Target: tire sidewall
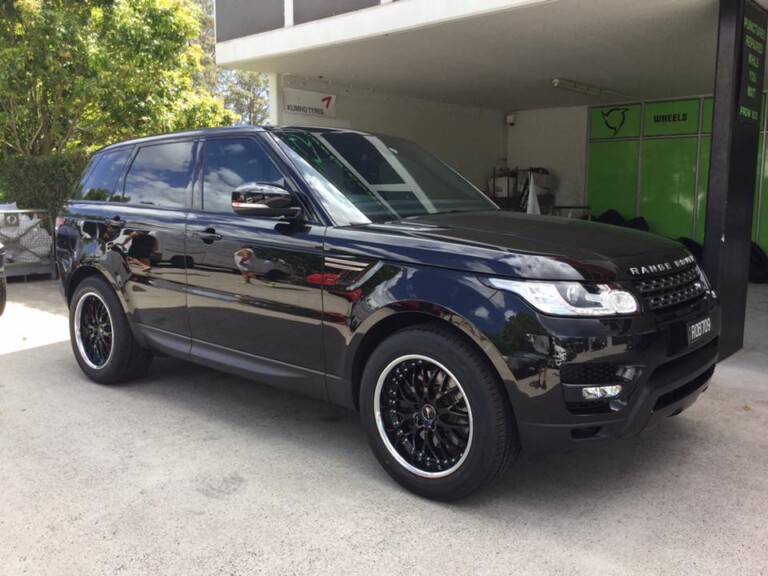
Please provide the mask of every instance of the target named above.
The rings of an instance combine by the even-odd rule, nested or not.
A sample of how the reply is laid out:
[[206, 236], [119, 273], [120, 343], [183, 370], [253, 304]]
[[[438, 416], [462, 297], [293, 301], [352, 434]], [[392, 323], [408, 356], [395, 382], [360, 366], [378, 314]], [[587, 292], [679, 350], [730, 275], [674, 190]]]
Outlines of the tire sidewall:
[[[439, 500], [449, 500], [465, 496], [484, 483], [493, 473], [494, 455], [497, 449], [498, 436], [496, 428], [499, 424], [495, 416], [489, 385], [496, 385], [493, 376], [478, 358], [462, 358], [439, 332], [407, 329], [393, 335], [379, 346], [371, 356], [364, 370], [361, 384], [360, 399], [361, 417], [372, 449], [377, 459], [392, 477], [403, 486], [420, 495]], [[408, 354], [419, 354], [435, 360], [450, 370], [461, 385], [472, 412], [473, 436], [466, 459], [456, 471], [442, 478], [428, 478], [417, 475], [403, 467], [389, 451], [379, 431], [376, 420], [374, 395], [379, 377], [388, 365], [399, 357]]]
[[[112, 287], [103, 279], [96, 277], [89, 277], [79, 284], [71, 300], [69, 319], [70, 338], [73, 352], [79, 365], [89, 378], [100, 383], [115, 383], [124, 371], [126, 360], [125, 339], [126, 331], [129, 330], [123, 309]], [[91, 366], [84, 360], [78, 347], [75, 328], [77, 307], [81, 300], [91, 294], [96, 294], [104, 303], [108, 310], [112, 325], [112, 351], [108, 360], [101, 368], [95, 368]]]

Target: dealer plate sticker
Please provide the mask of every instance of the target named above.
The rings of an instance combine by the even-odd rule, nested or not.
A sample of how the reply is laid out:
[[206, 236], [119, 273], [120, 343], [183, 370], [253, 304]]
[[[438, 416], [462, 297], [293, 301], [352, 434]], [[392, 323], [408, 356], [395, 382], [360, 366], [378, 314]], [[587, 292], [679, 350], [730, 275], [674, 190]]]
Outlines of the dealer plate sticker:
[[688, 323], [687, 328], [688, 340], [688, 344], [691, 345], [712, 332], [712, 323], [711, 318], [706, 318], [701, 320]]

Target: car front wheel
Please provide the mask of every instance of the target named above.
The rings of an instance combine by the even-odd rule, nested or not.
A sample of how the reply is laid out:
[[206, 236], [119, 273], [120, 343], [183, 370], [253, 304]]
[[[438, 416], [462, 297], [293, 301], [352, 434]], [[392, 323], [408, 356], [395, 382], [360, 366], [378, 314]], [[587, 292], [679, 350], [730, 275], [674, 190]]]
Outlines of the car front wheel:
[[497, 376], [488, 362], [462, 335], [440, 326], [427, 325], [399, 331], [383, 342], [370, 357], [363, 374], [360, 402], [362, 417], [372, 449], [380, 463], [395, 480], [414, 493], [436, 500], [452, 500], [466, 496], [500, 475], [520, 450], [514, 419]]

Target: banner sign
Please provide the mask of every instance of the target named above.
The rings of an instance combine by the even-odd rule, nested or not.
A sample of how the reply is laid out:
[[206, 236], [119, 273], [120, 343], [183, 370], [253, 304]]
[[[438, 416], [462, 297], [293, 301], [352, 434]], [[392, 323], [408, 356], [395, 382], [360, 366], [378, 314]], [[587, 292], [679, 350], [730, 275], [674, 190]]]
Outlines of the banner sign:
[[332, 94], [309, 91], [291, 88], [284, 88], [284, 110], [291, 113], [315, 116], [336, 117], [335, 102], [336, 104], [336, 95]]
[[759, 125], [761, 97], [765, 64], [766, 34], [766, 28], [768, 28], [768, 12], [752, 0], [747, 0], [745, 7], [745, 14], [743, 26], [742, 66], [738, 105], [738, 119]]
[[645, 105], [644, 114], [643, 132], [645, 136], [678, 135], [697, 134], [699, 130], [699, 122], [700, 102], [699, 98], [691, 100], [681, 100], [649, 103]]

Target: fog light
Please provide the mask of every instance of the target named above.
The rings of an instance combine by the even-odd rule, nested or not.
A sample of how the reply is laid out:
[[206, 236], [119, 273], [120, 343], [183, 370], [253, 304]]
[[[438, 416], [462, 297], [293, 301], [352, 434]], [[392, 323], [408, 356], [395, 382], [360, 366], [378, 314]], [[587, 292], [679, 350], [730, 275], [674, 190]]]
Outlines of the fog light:
[[610, 398], [614, 398], [620, 395], [622, 389], [622, 385], [607, 385], [609, 386], [586, 387], [582, 389], [582, 395], [585, 400], [597, 400]]

